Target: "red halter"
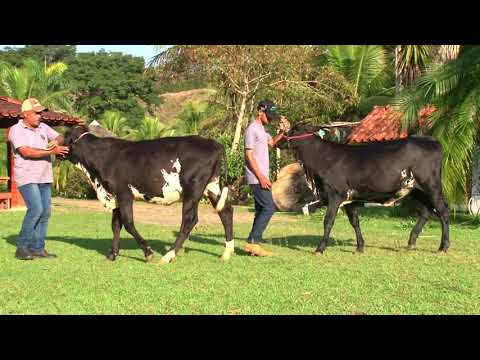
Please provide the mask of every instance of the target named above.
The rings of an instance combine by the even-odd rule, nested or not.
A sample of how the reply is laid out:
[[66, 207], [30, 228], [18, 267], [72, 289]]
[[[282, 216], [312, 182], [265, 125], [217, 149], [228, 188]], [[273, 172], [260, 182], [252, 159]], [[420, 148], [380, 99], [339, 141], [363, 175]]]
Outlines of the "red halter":
[[304, 139], [315, 136], [315, 134], [313, 133], [308, 133], [306, 134], [305, 134], [293, 136], [286, 137], [287, 141], [294, 140], [299, 140]]

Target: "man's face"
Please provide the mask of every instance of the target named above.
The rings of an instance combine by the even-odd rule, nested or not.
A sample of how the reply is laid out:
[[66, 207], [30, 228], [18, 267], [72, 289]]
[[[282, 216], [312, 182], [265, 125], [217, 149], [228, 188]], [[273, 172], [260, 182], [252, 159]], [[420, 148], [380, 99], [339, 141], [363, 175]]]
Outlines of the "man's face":
[[24, 122], [28, 125], [35, 128], [39, 126], [41, 117], [40, 113], [38, 113], [32, 110], [24, 112]]
[[259, 113], [260, 119], [263, 125], [265, 125], [269, 124], [269, 120], [265, 112], [264, 111], [260, 111]]

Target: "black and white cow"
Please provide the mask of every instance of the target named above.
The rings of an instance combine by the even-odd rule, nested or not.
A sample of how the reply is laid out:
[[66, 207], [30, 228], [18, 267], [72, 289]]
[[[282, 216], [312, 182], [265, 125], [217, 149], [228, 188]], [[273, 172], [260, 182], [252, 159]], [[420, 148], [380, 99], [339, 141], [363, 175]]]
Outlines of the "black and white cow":
[[328, 239], [339, 207], [343, 206], [356, 233], [357, 251], [364, 252], [364, 242], [359, 225], [358, 208], [367, 202], [381, 203], [389, 207], [408, 195], [414, 198], [418, 203], [419, 219], [410, 234], [408, 247], [413, 250], [416, 246], [416, 239], [432, 213], [437, 215], [441, 221], [442, 233], [439, 251], [446, 252], [449, 246], [449, 209], [442, 193], [441, 173], [442, 169], [442, 146], [434, 138], [426, 136], [412, 136], [402, 140], [354, 145], [341, 144], [325, 141], [315, 134], [319, 128], [302, 122], [290, 129], [278, 146], [284, 149], [288, 147], [294, 150], [308, 177], [311, 181], [318, 198], [317, 206], [328, 205], [324, 221], [324, 236], [316, 250], [316, 254], [321, 254], [326, 248]]
[[90, 133], [86, 126], [77, 126], [67, 130], [65, 137], [65, 145], [71, 147], [67, 158], [87, 175], [97, 193], [97, 197], [105, 207], [113, 211], [112, 220], [113, 241], [111, 252], [106, 258], [113, 261], [119, 253], [120, 233], [122, 226], [134, 237], [143, 251], [147, 262], [153, 258], [153, 251], [134, 226], [133, 211], [133, 200], [137, 199], [159, 204], [168, 205], [181, 200], [183, 203], [181, 229], [173, 246], [161, 259], [161, 263], [168, 263], [173, 260], [194, 227], [198, 221], [198, 206], [202, 196], [206, 195], [218, 213], [225, 230], [226, 247], [221, 259], [228, 260], [234, 251], [233, 228], [233, 208], [227, 201], [228, 187], [220, 188], [220, 174], [223, 159], [226, 176], [227, 169], [224, 147], [216, 141], [198, 136], [170, 137], [135, 142], [114, 138], [100, 138]]

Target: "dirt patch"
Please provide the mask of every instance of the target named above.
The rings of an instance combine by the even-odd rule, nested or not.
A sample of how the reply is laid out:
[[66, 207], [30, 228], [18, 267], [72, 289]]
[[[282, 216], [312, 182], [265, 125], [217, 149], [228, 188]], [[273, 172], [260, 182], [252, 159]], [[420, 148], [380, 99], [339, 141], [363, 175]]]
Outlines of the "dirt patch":
[[[141, 202], [134, 202], [134, 215], [135, 221], [142, 223], [163, 225], [180, 226], [181, 222], [182, 207], [182, 203], [176, 203], [169, 206], [154, 205]], [[111, 211], [106, 209], [96, 200], [82, 200], [58, 198], [53, 198], [52, 201], [53, 210], [58, 212], [85, 211], [92, 211], [110, 213]], [[204, 204], [199, 204], [199, 225], [210, 225], [221, 224], [219, 217], [210, 205]], [[254, 213], [245, 208], [236, 208], [234, 214], [234, 224], [243, 223], [253, 223]], [[295, 221], [295, 218], [287, 215], [279, 214], [275, 214], [271, 221], [273, 223], [278, 222]]]

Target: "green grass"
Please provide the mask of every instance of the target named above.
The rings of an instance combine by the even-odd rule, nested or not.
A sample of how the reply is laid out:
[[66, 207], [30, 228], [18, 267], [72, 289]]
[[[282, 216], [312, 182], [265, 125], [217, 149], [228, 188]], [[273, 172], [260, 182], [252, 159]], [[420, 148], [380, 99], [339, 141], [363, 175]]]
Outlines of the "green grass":
[[222, 225], [214, 226], [198, 225], [175, 262], [164, 267], [158, 262], [174, 239], [178, 228], [141, 224], [136, 226], [157, 253], [153, 263], [143, 263], [143, 254], [129, 234], [122, 231], [122, 256], [112, 263], [104, 259], [111, 245], [110, 216], [104, 213], [68, 212], [54, 207], [47, 243], [48, 250], [60, 256], [54, 260], [19, 261], [14, 258], [15, 242], [24, 212], [0, 213], [0, 314], [349, 314], [356, 313], [381, 314], [480, 314], [480, 259], [478, 222], [463, 216], [452, 219], [450, 252], [445, 256], [436, 254], [441, 233], [438, 221], [432, 221], [425, 228], [418, 241], [418, 251], [404, 250], [414, 219], [388, 218], [385, 211], [371, 209], [361, 220], [366, 246], [365, 255], [355, 255], [354, 233], [343, 213], [338, 215], [327, 252], [321, 257], [312, 256], [312, 252], [321, 238], [323, 213], [308, 218], [292, 214], [296, 221], [271, 225], [266, 232], [267, 248], [276, 254], [271, 258], [248, 257], [242, 250], [250, 225], [235, 225], [236, 254], [227, 264], [219, 261], [224, 246]]

